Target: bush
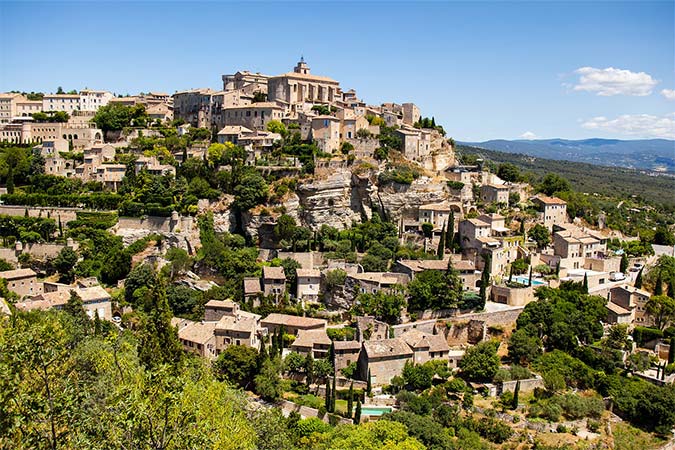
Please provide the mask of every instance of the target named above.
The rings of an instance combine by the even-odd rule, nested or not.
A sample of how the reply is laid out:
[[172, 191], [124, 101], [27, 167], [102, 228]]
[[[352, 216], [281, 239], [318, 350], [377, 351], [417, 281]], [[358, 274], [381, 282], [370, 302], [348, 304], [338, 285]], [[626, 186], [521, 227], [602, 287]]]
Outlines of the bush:
[[633, 337], [636, 343], [641, 346], [653, 340], [658, 339], [663, 337], [663, 333], [660, 329], [636, 326], [633, 332]]

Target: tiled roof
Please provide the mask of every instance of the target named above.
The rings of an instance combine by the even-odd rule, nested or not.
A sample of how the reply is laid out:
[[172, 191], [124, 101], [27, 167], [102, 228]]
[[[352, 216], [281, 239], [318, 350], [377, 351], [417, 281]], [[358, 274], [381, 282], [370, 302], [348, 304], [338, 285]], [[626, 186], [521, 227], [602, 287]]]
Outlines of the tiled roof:
[[361, 343], [357, 341], [333, 341], [334, 349], [337, 350], [359, 350], [361, 347]]
[[19, 269], [4, 271], [0, 272], [0, 278], [8, 280], [24, 278], [32, 277], [38, 275], [32, 269], [28, 268], [22, 268], [24, 269]]
[[196, 322], [186, 326], [178, 331], [178, 335], [180, 339], [200, 344], [204, 344], [209, 340], [214, 337], [214, 331], [217, 323], [212, 322]]
[[299, 328], [306, 328], [315, 327], [323, 325], [325, 327], [327, 323], [325, 319], [320, 319], [296, 316], [276, 313], [273, 313], [262, 320], [262, 324], [283, 325]]
[[285, 279], [285, 273], [283, 267], [273, 267], [265, 266], [262, 271], [264, 279]]
[[397, 356], [412, 356], [413, 352], [403, 339], [399, 338], [392, 338], [394, 339], [374, 340], [364, 341], [363, 345], [368, 358], [383, 358]]
[[299, 347], [310, 348], [317, 344], [330, 345], [331, 341], [326, 333], [325, 329], [321, 329], [317, 330], [299, 330], [298, 334], [296, 338], [291, 347]]

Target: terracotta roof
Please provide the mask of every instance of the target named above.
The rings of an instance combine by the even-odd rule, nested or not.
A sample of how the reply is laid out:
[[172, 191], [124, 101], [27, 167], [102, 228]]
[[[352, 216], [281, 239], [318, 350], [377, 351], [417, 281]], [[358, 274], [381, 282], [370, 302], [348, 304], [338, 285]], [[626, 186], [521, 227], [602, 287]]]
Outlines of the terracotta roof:
[[339, 84], [339, 82], [335, 80], [328, 77], [315, 75], [311, 74], [305, 74], [293, 72], [289, 72], [284, 74], [271, 77], [270, 76], [270, 80], [277, 78], [292, 78], [309, 80], [326, 82], [330, 83]]
[[244, 277], [244, 291], [245, 295], [261, 293], [262, 291], [260, 280], [256, 277]]
[[382, 272], [365, 272], [351, 275], [349, 276], [355, 279], [362, 281], [372, 282], [380, 284], [397, 284], [399, 279], [395, 276], [388, 273]]
[[317, 269], [296, 269], [297, 278], [298, 277], [319, 277], [321, 276], [321, 272]]
[[28, 268], [19, 269], [4, 271], [0, 272], [0, 278], [8, 280], [24, 278], [33, 277], [37, 275], [32, 269]]
[[398, 357], [402, 356], [411, 357], [414, 353], [402, 338], [394, 338], [393, 339], [373, 340], [364, 341], [363, 346], [368, 358], [383, 358], [396, 356]]
[[467, 219], [465, 220], [471, 223], [475, 226], [484, 227], [488, 227], [491, 225], [481, 220], [474, 218], [470, 218], [472, 219]]
[[361, 343], [357, 341], [333, 341], [334, 349], [337, 350], [359, 350], [361, 347]]
[[398, 263], [416, 272], [420, 272], [426, 270], [447, 270], [448, 260], [399, 260]]
[[264, 279], [281, 279], [285, 280], [285, 273], [283, 267], [273, 267], [265, 266], [262, 270]]
[[424, 348], [428, 347], [430, 352], [450, 351], [446, 339], [441, 335], [428, 334], [416, 329], [411, 330], [407, 331], [400, 336], [411, 348]]
[[629, 315], [631, 312], [628, 310], [615, 303], [610, 301], [606, 305], [607, 309], [608, 309], [618, 315]]
[[214, 337], [214, 331], [217, 323], [212, 322], [196, 322], [186, 326], [178, 331], [178, 335], [180, 339], [200, 344], [204, 344], [209, 340]]
[[326, 327], [327, 321], [323, 319], [310, 318], [276, 313], [272, 313], [264, 319], [262, 321], [263, 324], [284, 325], [299, 328], [312, 328], [320, 326]]
[[444, 211], [448, 211], [452, 208], [450, 208], [450, 203], [446, 201], [442, 201], [442, 202], [427, 204], [423, 205], [418, 208], [421, 210], [427, 210]]
[[559, 198], [555, 197], [541, 196], [539, 196], [534, 199], [544, 204], [551, 205], [557, 204], [560, 205], [566, 205], [567, 203], [563, 200]]
[[230, 309], [235, 307], [236, 303], [231, 300], [209, 300], [205, 305], [205, 307], [216, 308], [226, 308]]
[[236, 331], [254, 333], [257, 329], [260, 316], [255, 314], [241, 312], [233, 316], [225, 315], [216, 323], [215, 330], [232, 331]]
[[218, 135], [229, 135], [236, 134], [238, 135], [244, 133], [252, 133], [252, 130], [249, 129], [243, 126], [238, 126], [230, 125], [222, 128], [218, 133]]
[[317, 330], [299, 330], [298, 334], [295, 340], [290, 347], [297, 347], [312, 348], [316, 344], [330, 345], [331, 341], [326, 333], [325, 329], [321, 329]]

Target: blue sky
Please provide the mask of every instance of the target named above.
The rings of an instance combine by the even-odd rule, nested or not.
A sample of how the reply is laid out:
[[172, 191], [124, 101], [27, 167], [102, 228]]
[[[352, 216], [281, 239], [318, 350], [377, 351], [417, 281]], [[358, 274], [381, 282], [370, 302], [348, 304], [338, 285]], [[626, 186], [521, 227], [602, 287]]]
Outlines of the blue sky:
[[220, 75], [246, 69], [273, 75], [289, 71], [303, 54], [313, 73], [330, 76], [371, 104], [412, 101], [458, 140], [512, 139], [522, 136], [577, 138], [594, 137], [624, 138], [669, 137], [675, 135], [675, 2], [470, 2], [353, 2], [247, 2], [50, 2], [0, 2], [0, 90], [55, 91], [57, 87], [106, 89], [121, 94], [152, 90], [169, 92], [196, 87], [221, 87]]

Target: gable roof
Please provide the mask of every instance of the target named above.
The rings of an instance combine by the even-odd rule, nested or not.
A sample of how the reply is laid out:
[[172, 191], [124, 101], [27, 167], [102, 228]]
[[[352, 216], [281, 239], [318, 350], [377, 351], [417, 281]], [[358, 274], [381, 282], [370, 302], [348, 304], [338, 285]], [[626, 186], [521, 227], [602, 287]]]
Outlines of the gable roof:
[[414, 354], [412, 350], [402, 338], [392, 338], [394, 339], [372, 340], [364, 341], [363, 346], [364, 350], [369, 358], [405, 357], [410, 357]]
[[179, 338], [190, 342], [194, 342], [200, 344], [204, 344], [209, 340], [214, 337], [214, 331], [216, 326], [216, 322], [195, 322], [184, 327], [178, 331]]
[[320, 329], [316, 330], [299, 330], [298, 334], [295, 340], [290, 347], [299, 347], [312, 348], [315, 344], [330, 345], [331, 341], [326, 332], [325, 329]]
[[276, 313], [272, 313], [262, 320], [262, 324], [282, 325], [300, 328], [314, 328], [320, 326], [326, 327], [327, 321], [323, 319], [310, 318]]
[[0, 272], [0, 278], [8, 280], [18, 279], [32, 277], [38, 275], [32, 269], [28, 268], [22, 268], [24, 269], [19, 269], [4, 271]]
[[265, 279], [281, 279], [286, 280], [284, 269], [283, 267], [274, 267], [264, 266], [262, 270], [264, 280]]

